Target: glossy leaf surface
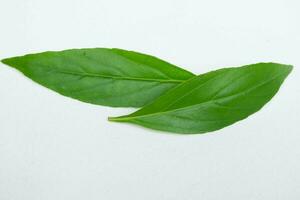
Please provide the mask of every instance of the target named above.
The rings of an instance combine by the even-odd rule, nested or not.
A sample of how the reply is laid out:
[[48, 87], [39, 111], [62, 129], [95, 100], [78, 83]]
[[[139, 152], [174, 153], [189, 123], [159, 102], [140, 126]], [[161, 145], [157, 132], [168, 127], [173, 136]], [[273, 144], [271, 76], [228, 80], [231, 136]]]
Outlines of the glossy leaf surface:
[[135, 52], [118, 49], [94, 48], [92, 49], [75, 49], [56, 52], [47, 52], [10, 58], [2, 60], [2, 62], [17, 69], [32, 80], [63, 95], [87, 102], [95, 104], [117, 107], [140, 107], [150, 102], [168, 90], [188, 79], [195, 76], [187, 71], [152, 56], [147, 55]]
[[242, 67], [232, 68], [226, 68], [200, 75], [185, 82], [167, 92], [152, 103], [132, 114], [120, 117], [109, 118], [110, 121], [128, 122], [159, 130], [180, 133], [192, 134], [197, 133], [203, 133], [217, 130], [232, 124], [249, 116], [262, 108], [276, 93], [284, 80], [292, 70], [292, 66], [273, 63], [260, 63]]

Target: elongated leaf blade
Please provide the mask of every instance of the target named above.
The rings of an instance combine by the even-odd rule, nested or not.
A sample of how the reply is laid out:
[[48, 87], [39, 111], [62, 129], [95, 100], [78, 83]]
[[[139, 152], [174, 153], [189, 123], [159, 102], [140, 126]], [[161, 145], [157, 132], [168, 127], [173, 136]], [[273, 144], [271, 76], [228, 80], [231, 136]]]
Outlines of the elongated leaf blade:
[[117, 107], [140, 107], [150, 102], [168, 90], [188, 79], [195, 76], [191, 73], [155, 57], [135, 52], [118, 49], [96, 48], [90, 49], [75, 49], [56, 52], [46, 52], [5, 59], [2, 62], [17, 69], [32, 80], [63, 95], [77, 99], [86, 102], [102, 105]]
[[284, 80], [292, 70], [292, 66], [273, 63], [261, 63], [235, 68], [227, 68], [200, 75], [181, 84], [163, 95], [147, 106], [130, 115], [113, 118], [109, 118], [110, 121], [128, 122], [159, 130], [180, 133], [185, 133], [189, 134], [202, 133], [213, 131], [223, 128], [245, 118], [261, 109], [276, 93]]

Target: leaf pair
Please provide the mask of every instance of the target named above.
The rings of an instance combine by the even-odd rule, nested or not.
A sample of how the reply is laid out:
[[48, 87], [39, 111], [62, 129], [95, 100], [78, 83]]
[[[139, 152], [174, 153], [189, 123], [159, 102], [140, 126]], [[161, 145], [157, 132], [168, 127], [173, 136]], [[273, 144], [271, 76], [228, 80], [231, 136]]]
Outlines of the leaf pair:
[[203, 133], [220, 129], [243, 119], [257, 111], [275, 95], [283, 81], [292, 70], [293, 66], [273, 63], [262, 63], [235, 68], [226, 68], [196, 76], [191, 73], [152, 56], [119, 49], [112, 49], [97, 48], [93, 49], [76, 49], [57, 52], [48, 52], [5, 59], [2, 62], [19, 70], [33, 80], [64, 95], [86, 102], [102, 105], [118, 107], [135, 107], [146, 106], [132, 114], [108, 119], [111, 121], [128, 122], [154, 129], [179, 133]]

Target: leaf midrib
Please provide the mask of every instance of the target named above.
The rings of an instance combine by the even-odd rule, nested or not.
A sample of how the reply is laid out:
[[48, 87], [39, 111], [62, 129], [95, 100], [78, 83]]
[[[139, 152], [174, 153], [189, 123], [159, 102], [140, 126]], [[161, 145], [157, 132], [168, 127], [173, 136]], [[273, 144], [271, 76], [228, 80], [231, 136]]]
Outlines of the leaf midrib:
[[158, 79], [144, 78], [136, 77], [120, 76], [106, 75], [90, 73], [83, 72], [85, 73], [71, 71], [61, 70], [54, 70], [51, 72], [56, 71], [60, 73], [75, 75], [81, 76], [96, 77], [116, 79], [128, 80], [143, 81], [157, 82], [166, 83], [182, 83], [186, 80], [172, 79]]
[[270, 79], [265, 81], [258, 85], [242, 92], [240, 92], [236, 94], [223, 97], [216, 99], [210, 99], [204, 102], [202, 102], [198, 104], [193, 105], [180, 108], [166, 111], [153, 113], [142, 115], [130, 117], [123, 117], [109, 118], [110, 120], [115, 121], [124, 121], [147, 117], [152, 116], [159, 115], [171, 112], [183, 110], [195, 107], [200, 106], [207, 104], [213, 103], [220, 100], [231, 98], [241, 95], [241, 94], [250, 92], [263, 85], [274, 80], [282, 75], [284, 73], [279, 73], [279, 74]]

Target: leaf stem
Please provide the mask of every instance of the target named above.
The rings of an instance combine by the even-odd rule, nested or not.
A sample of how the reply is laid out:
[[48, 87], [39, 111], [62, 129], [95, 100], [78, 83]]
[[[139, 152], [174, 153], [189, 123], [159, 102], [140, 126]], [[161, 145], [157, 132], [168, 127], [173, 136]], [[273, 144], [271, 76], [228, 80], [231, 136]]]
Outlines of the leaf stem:
[[121, 116], [122, 117], [108, 117], [108, 121], [115, 122], [122, 122], [126, 121], [126, 118], [125, 118]]

